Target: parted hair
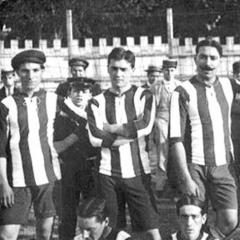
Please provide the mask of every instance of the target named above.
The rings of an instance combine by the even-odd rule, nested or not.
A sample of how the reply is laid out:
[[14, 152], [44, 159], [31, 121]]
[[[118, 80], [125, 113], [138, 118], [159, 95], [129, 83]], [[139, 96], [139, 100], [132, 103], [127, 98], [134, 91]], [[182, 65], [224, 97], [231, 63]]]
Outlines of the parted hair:
[[218, 42], [210, 38], [203, 40], [198, 43], [196, 47], [196, 54], [198, 54], [200, 47], [202, 47], [207, 46], [216, 48], [221, 58], [222, 56], [222, 45]]
[[109, 65], [111, 60], [123, 60], [123, 59], [129, 62], [130, 63], [132, 68], [136, 67], [135, 66], [135, 56], [132, 51], [128, 50], [123, 49], [125, 48], [119, 47], [117, 47], [113, 49], [108, 56], [108, 65]]
[[202, 215], [206, 213], [206, 206], [205, 202], [204, 202], [200, 199], [197, 197], [193, 195], [183, 195], [177, 202], [176, 206], [177, 214], [179, 217], [180, 209], [180, 208], [186, 205], [193, 205], [199, 207], [201, 209], [201, 213]]
[[98, 222], [102, 222], [109, 216], [107, 206], [106, 199], [94, 197], [84, 201], [78, 208], [78, 216], [82, 218], [89, 218], [96, 217], [96, 219]]

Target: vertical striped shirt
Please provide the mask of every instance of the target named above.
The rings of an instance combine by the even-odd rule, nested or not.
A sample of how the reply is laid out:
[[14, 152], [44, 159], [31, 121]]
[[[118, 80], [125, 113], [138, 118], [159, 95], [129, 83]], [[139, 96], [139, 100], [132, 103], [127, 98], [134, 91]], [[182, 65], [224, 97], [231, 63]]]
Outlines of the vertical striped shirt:
[[[88, 109], [89, 136], [92, 144], [97, 147], [101, 147], [101, 159], [99, 172], [106, 175], [124, 178], [131, 178], [146, 173], [150, 173], [150, 167], [148, 154], [146, 151], [146, 145], [145, 136], [151, 132], [153, 126], [155, 113], [155, 102], [154, 97], [150, 91], [140, 87], [132, 86], [130, 89], [121, 95], [117, 95], [109, 90], [91, 99]], [[114, 143], [118, 136], [107, 132], [103, 130], [103, 123], [123, 125], [126, 136], [122, 137], [133, 141], [119, 146], [114, 146]]]
[[196, 79], [196, 76], [185, 82], [174, 91], [171, 98], [170, 121], [170, 144], [181, 141], [183, 142], [186, 151], [187, 161], [201, 165], [216, 166], [222, 165], [227, 163], [231, 160], [232, 144], [230, 134], [231, 119], [230, 118], [231, 107], [233, 98], [233, 92], [230, 80], [226, 78], [218, 78], [211, 87], [207, 86]]
[[31, 98], [21, 93], [5, 98], [0, 105], [0, 157], [3, 157], [7, 159], [7, 170], [9, 183], [15, 187], [22, 187], [46, 184], [54, 180], [60, 179], [60, 168], [58, 159], [58, 155], [53, 145], [53, 130], [54, 122], [58, 106], [58, 96], [55, 94], [41, 90], [35, 93]]

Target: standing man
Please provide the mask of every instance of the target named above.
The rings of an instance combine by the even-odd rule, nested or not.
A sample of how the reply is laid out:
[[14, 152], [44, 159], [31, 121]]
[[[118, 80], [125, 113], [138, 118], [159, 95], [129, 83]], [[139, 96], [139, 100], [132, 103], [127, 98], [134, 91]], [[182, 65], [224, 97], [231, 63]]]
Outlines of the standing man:
[[217, 76], [217, 72], [220, 65], [222, 53], [222, 46], [217, 42], [211, 39], [207, 39], [197, 43], [195, 61], [197, 68], [197, 74], [177, 88], [172, 95], [171, 103], [170, 124], [170, 142], [176, 168], [181, 185], [182, 192], [186, 194], [192, 194], [198, 196], [204, 201], [208, 196], [216, 213], [216, 218], [215, 227], [210, 229], [212, 235], [216, 238], [221, 239], [230, 234], [236, 229], [238, 222], [238, 209], [237, 192], [235, 180], [230, 169], [232, 158], [232, 145], [230, 133], [231, 121], [230, 117], [232, 101], [234, 95], [230, 79]]
[[[80, 79], [86, 77], [86, 70], [89, 65], [89, 62], [82, 58], [78, 57], [74, 57], [70, 59], [68, 63], [70, 68], [70, 70], [72, 77]], [[67, 97], [68, 96], [68, 92], [71, 78], [68, 78], [66, 82], [62, 83], [60, 83], [56, 90], [56, 93], [61, 96], [63, 97]], [[94, 84], [93, 91], [93, 95], [95, 95], [101, 92], [100, 86], [98, 84]]]
[[54, 136], [54, 141], [60, 141], [64, 139], [74, 131], [78, 125], [81, 126], [81, 138], [65, 151], [60, 154], [59, 156], [62, 161], [61, 167], [62, 179], [61, 181], [62, 189], [61, 221], [59, 227], [59, 240], [70, 240], [75, 237], [77, 218], [76, 210], [78, 205], [79, 205], [80, 199], [87, 199], [96, 195], [96, 191], [94, 181], [94, 174], [93, 169], [94, 165], [94, 161], [97, 161], [99, 150], [91, 145], [89, 141], [88, 132], [86, 128], [87, 122], [87, 115], [85, 110], [89, 100], [92, 96], [91, 90], [95, 82], [91, 80], [83, 77], [81, 82], [78, 78], [72, 78], [70, 82], [70, 87], [68, 92], [68, 96], [64, 101], [69, 108], [76, 113], [76, 117], [74, 120], [61, 110], [55, 121]]
[[124, 195], [129, 208], [132, 223], [133, 231], [144, 231], [151, 235], [152, 239], [157, 240], [161, 239], [158, 227], [158, 216], [154, 196], [151, 187], [150, 167], [148, 154], [146, 151], [146, 145], [145, 136], [151, 132], [155, 115], [155, 101], [154, 97], [150, 91], [143, 88], [134, 86], [130, 82], [134, 71], [135, 63], [135, 56], [131, 51], [120, 48], [114, 48], [108, 56], [108, 71], [111, 82], [111, 88], [91, 99], [88, 109], [88, 116], [90, 140], [94, 147], [101, 147], [101, 157], [98, 176], [100, 192], [103, 198], [107, 200], [109, 205], [110, 223], [112, 227], [116, 226], [118, 210], [117, 192], [121, 191]]
[[15, 72], [13, 68], [9, 66], [1, 69], [1, 79], [3, 83], [4, 86], [0, 89], [0, 101], [6, 97], [15, 93], [18, 91], [16, 87], [15, 89], [15, 82], [16, 78], [15, 76]]
[[[170, 100], [173, 90], [181, 83], [175, 79], [176, 70], [177, 66], [177, 61], [171, 60], [164, 60], [162, 67], [163, 76], [163, 80], [158, 82], [154, 87], [153, 85], [153, 90], [156, 100], [156, 115], [154, 127], [154, 137], [156, 145], [157, 158], [156, 175], [156, 188], [157, 194], [160, 198], [164, 193], [164, 187], [166, 183], [167, 179], [167, 175], [168, 167], [169, 165], [169, 171], [172, 173], [174, 169], [171, 165], [170, 159], [169, 148], [169, 118]], [[175, 175], [168, 174], [169, 178], [169, 182], [172, 182], [172, 187], [173, 185]], [[178, 188], [176, 183], [174, 187]]]
[[232, 122], [231, 129], [232, 138], [234, 149], [235, 165], [236, 175], [239, 182], [240, 170], [240, 62], [238, 61], [239, 62], [234, 62], [232, 66], [233, 70], [233, 77], [231, 80], [233, 87], [233, 89], [236, 93], [234, 97], [233, 104], [232, 103], [231, 118]]
[[180, 228], [180, 230], [170, 235], [166, 240], [209, 240], [213, 240], [210, 235], [202, 230], [202, 228], [205, 223], [207, 219], [206, 208], [205, 203], [200, 199], [197, 197], [193, 195], [183, 195], [178, 201], [176, 205], [177, 214], [178, 220], [178, 224]]
[[53, 127], [56, 115], [59, 108], [67, 110], [60, 98], [55, 94], [44, 90], [40, 88], [44, 70], [44, 65], [46, 58], [43, 52], [35, 50], [26, 50], [16, 55], [12, 60], [12, 66], [20, 78], [21, 84], [21, 91], [3, 99], [0, 105], [0, 201], [0, 239], [9, 239], [13, 240], [17, 239], [21, 224], [27, 221], [29, 212], [32, 204], [33, 204], [36, 220], [36, 231], [37, 239], [49, 240], [51, 236], [54, 217], [57, 211], [57, 201], [59, 197], [58, 192], [60, 175], [60, 168], [57, 150], [62, 151], [78, 139], [77, 135], [73, 133], [64, 140], [54, 144], [53, 139]]
[[158, 67], [153, 65], [149, 65], [147, 70], [145, 70], [147, 73], [147, 78], [148, 78], [145, 84], [141, 86], [144, 88], [151, 89], [152, 85], [153, 85], [159, 81], [160, 77], [161, 69]]

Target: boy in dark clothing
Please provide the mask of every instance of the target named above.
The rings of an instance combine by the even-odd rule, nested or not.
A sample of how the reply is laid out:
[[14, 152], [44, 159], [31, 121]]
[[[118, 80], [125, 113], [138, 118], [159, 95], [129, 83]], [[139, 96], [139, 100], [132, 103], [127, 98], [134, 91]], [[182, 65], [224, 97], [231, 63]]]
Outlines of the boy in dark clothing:
[[73, 239], [75, 235], [76, 223], [77, 222], [76, 209], [79, 204], [80, 196], [84, 199], [95, 196], [95, 187], [93, 173], [93, 166], [98, 154], [98, 149], [93, 147], [90, 143], [88, 137], [88, 133], [86, 127], [87, 122], [85, 109], [87, 105], [88, 101], [91, 97], [91, 89], [95, 81], [85, 78], [80, 78], [83, 80], [72, 78], [70, 82], [70, 87], [68, 93], [68, 98], [65, 99], [65, 103], [70, 109], [76, 113], [76, 119], [69, 118], [62, 110], [57, 118], [55, 124], [55, 131], [54, 136], [56, 141], [62, 140], [72, 133], [76, 127], [80, 125], [82, 127], [79, 133], [79, 140], [66, 151], [61, 154], [60, 158], [62, 162], [61, 166], [62, 180], [62, 201], [61, 222], [59, 228], [59, 239]]

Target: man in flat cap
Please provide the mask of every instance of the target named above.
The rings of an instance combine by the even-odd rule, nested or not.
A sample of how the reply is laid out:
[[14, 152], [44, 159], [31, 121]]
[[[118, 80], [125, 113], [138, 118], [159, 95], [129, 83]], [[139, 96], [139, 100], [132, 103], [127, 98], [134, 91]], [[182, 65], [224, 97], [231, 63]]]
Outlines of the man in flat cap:
[[229, 80], [231, 80], [233, 88], [236, 92], [236, 93], [233, 100], [231, 112], [231, 121], [232, 119], [231, 126], [231, 130], [232, 138], [234, 149], [235, 161], [236, 167], [235, 169], [237, 174], [235, 175], [238, 177], [238, 181], [239, 181], [240, 167], [240, 94], [237, 92], [240, 92], [240, 61], [238, 61], [233, 63], [232, 67], [233, 71], [233, 78]]
[[6, 97], [13, 94], [14, 92], [15, 94], [18, 90], [15, 86], [15, 79], [16, 81], [15, 73], [14, 69], [10, 66], [4, 66], [6, 67], [2, 67], [1, 72], [1, 79], [2, 81], [4, 86], [0, 89], [0, 101]]
[[59, 197], [57, 193], [61, 176], [58, 152], [63, 151], [78, 139], [77, 128], [72, 134], [62, 141], [53, 143], [53, 127], [56, 116], [60, 109], [64, 110], [66, 113], [75, 117], [76, 114], [67, 107], [61, 98], [54, 93], [48, 92], [40, 88], [44, 70], [44, 65], [46, 58], [43, 52], [35, 50], [27, 50], [17, 54], [12, 60], [12, 67], [20, 78], [21, 86], [20, 92], [7, 97], [3, 99], [0, 105], [0, 175], [0, 239], [17, 239], [20, 227], [28, 218], [28, 214], [31, 206], [33, 204], [36, 220], [36, 229], [37, 239], [50, 239], [52, 230], [53, 221], [57, 211], [56, 201]]
[[[170, 98], [173, 91], [179, 84], [179, 81], [175, 79], [176, 70], [177, 66], [177, 61], [171, 60], [163, 60], [162, 68], [163, 76], [164, 78], [153, 88], [154, 96], [155, 94], [157, 108], [156, 109], [156, 115], [154, 127], [154, 137], [156, 145], [157, 155], [156, 178], [156, 188], [158, 196], [161, 197], [164, 192], [164, 187], [166, 183], [167, 179], [167, 169], [169, 157], [168, 139], [169, 117]], [[168, 180], [171, 181], [171, 179]]]
[[[70, 59], [68, 63], [70, 68], [70, 70], [72, 77], [77, 78], [86, 77], [86, 70], [89, 64], [89, 62], [82, 58], [78, 57], [74, 57]], [[67, 97], [68, 96], [69, 84], [68, 79], [66, 82], [62, 83], [60, 83], [56, 90], [56, 93], [61, 96], [63, 97]], [[92, 87], [93, 93], [93, 95], [96, 95], [101, 92], [100, 86], [98, 84], [94, 84], [93, 89]]]
[[152, 85], [160, 80], [160, 74], [162, 70], [158, 67], [153, 65], [149, 65], [148, 67], [149, 68], [145, 70], [147, 73], [147, 78], [148, 78], [145, 84], [141, 86], [144, 88], [150, 89]]
[[92, 96], [92, 87], [95, 83], [94, 80], [85, 78], [69, 78], [68, 81], [70, 83], [69, 87], [68, 96], [64, 101], [69, 108], [76, 113], [78, 120], [77, 122], [61, 111], [57, 118], [56, 117], [54, 136], [55, 141], [60, 141], [64, 139], [72, 133], [79, 123], [81, 126], [82, 137], [68, 149], [59, 155], [62, 161], [61, 167], [62, 179], [62, 195], [61, 218], [59, 229], [59, 240], [70, 240], [75, 238], [77, 218], [76, 211], [81, 199], [85, 200], [96, 195], [93, 172], [94, 163], [97, 159], [100, 152], [98, 148], [94, 148], [90, 143], [86, 127], [87, 121], [86, 109], [88, 102]]

